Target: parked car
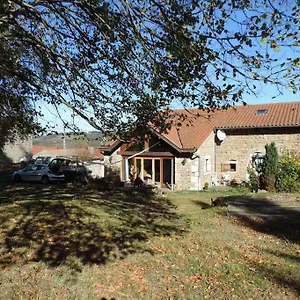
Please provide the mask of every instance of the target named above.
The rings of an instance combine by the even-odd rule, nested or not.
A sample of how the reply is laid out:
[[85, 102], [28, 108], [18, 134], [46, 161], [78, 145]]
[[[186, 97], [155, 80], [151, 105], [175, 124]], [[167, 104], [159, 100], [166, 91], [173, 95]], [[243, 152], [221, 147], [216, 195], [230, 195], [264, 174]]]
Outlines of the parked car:
[[21, 180], [28, 181], [34, 181], [38, 182], [47, 183], [57, 181], [63, 181], [65, 180], [65, 176], [61, 171], [55, 172], [51, 171], [48, 166], [49, 165], [43, 164], [31, 164], [24, 168], [14, 172], [13, 175], [13, 180], [16, 182], [23, 181]]
[[66, 181], [70, 181], [77, 180], [85, 181], [86, 180], [86, 176], [91, 173], [82, 162], [64, 158], [54, 158], [49, 162], [48, 166], [51, 171], [55, 173], [59, 173], [59, 172], [65, 175], [65, 177]]

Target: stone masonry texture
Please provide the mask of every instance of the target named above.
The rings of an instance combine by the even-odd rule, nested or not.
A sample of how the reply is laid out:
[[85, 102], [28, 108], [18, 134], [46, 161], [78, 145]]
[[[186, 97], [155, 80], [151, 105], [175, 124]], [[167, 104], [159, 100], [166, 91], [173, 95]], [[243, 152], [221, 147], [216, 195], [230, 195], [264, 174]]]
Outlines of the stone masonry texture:
[[29, 139], [21, 140], [23, 139], [18, 139], [13, 143], [7, 143], [4, 147], [2, 151], [0, 149], [0, 162], [2, 162], [19, 163], [22, 158], [24, 157], [28, 160], [32, 158], [32, 138], [27, 138]]
[[[265, 154], [265, 145], [275, 141], [279, 154], [283, 154], [286, 150], [299, 152], [300, 146], [300, 131], [299, 133], [294, 130], [286, 130], [276, 133], [276, 128], [272, 131], [253, 133], [241, 131], [237, 131], [232, 134], [227, 131], [227, 137], [221, 144], [216, 146], [216, 169], [219, 181], [224, 173], [229, 174], [230, 180], [234, 179], [239, 182], [246, 181], [248, 180], [247, 169], [251, 161], [253, 155], [258, 152]], [[236, 161], [236, 172], [221, 172], [221, 164], [226, 164], [231, 161]]]

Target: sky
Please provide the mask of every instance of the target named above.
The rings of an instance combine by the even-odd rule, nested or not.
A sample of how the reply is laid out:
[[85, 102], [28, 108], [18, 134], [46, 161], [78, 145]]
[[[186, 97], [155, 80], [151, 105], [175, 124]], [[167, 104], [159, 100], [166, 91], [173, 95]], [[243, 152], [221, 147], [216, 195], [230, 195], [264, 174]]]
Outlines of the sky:
[[[47, 125], [51, 127], [51, 130], [59, 132], [63, 132], [64, 130], [64, 124], [62, 120], [63, 117], [64, 122], [68, 122], [69, 123], [74, 124], [81, 130], [85, 132], [92, 131], [96, 131], [96, 129], [94, 128], [89, 124], [85, 120], [78, 116], [72, 117], [72, 111], [66, 107], [60, 106], [62, 107], [58, 108], [59, 111], [59, 115], [56, 110], [53, 106], [45, 103], [41, 103], [41, 110], [44, 116], [43, 117], [39, 119], [40, 123], [45, 126]], [[71, 130], [65, 129], [67, 133]]]
[[[290, 90], [285, 90], [283, 95], [279, 95], [274, 99], [271, 98], [276, 94], [276, 89], [275, 91], [273, 87], [263, 86], [261, 93], [259, 97], [255, 97], [252, 95], [247, 95], [246, 93], [243, 99], [248, 105], [255, 104], [271, 103], [284, 102], [291, 102], [300, 101], [300, 92], [295, 94]], [[44, 126], [48, 121], [50, 126], [53, 126], [53, 130], [55, 130], [59, 132], [63, 132], [63, 123], [54, 108], [48, 105], [42, 104], [42, 109], [44, 116], [40, 121]], [[71, 117], [72, 112], [66, 108], [60, 107], [59, 111], [63, 119], [75, 124], [81, 130], [86, 132], [91, 131], [97, 130], [94, 128], [81, 118], [79, 116]]]
[[[282, 102], [287, 102], [300, 101], [300, 92], [293, 94], [292, 89], [287, 89], [283, 90], [281, 95], [279, 94], [274, 86], [261, 84], [261, 90], [258, 97], [252, 94], [244, 94], [242, 100], [250, 105], [253, 104], [273, 103]], [[42, 124], [46, 124], [48, 121], [50, 126], [53, 126], [53, 130], [55, 130], [59, 132], [63, 132], [63, 123], [54, 108], [49, 105], [43, 104], [42, 107], [42, 111], [44, 115], [43, 119], [41, 119]], [[66, 108], [61, 107], [59, 110], [59, 113], [64, 120], [68, 122], [73, 123], [82, 131], [92, 131], [96, 130], [85, 121], [78, 116], [71, 118], [72, 112]], [[292, 53], [286, 52], [283, 57], [294, 56]], [[172, 106], [176, 107], [181, 108], [176, 102]], [[233, 22], [232, 27], [236, 26], [236, 22]], [[276, 95], [276, 99], [272, 97]], [[281, 56], [282, 54], [278, 55]]]
[[295, 94], [289, 89], [284, 90], [282, 95], [275, 96], [277, 97], [273, 99], [271, 98], [275, 95], [278, 94], [276, 90], [272, 88], [265, 86], [266, 87], [262, 87], [262, 89], [261, 93], [258, 98], [250, 95], [245, 95], [243, 99], [247, 104], [259, 104], [268, 103], [287, 102], [291, 102], [300, 101], [300, 92], [299, 92]]

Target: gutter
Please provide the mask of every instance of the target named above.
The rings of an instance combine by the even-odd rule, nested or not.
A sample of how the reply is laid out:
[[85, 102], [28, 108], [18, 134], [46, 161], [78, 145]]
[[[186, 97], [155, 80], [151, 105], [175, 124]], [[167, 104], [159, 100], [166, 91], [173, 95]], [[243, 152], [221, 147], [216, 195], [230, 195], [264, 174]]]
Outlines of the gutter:
[[258, 129], [275, 128], [300, 128], [300, 124], [294, 124], [290, 125], [275, 125], [257, 126], [250, 125], [248, 126], [235, 126], [225, 127], [227, 126], [221, 127], [215, 127], [215, 130], [219, 129], [224, 130], [244, 129]]

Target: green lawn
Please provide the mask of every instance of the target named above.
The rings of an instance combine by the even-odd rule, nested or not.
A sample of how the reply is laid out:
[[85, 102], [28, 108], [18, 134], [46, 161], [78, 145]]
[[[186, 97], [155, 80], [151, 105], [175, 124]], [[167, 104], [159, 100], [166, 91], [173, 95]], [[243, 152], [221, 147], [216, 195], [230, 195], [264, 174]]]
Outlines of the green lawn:
[[[238, 218], [228, 215], [228, 207], [210, 207], [210, 198], [217, 196], [228, 196], [232, 199], [252, 199], [241, 191], [213, 192], [182, 192], [170, 193], [165, 197], [154, 197], [149, 193], [141, 192], [136, 190], [103, 192], [89, 191], [62, 185], [19, 184], [3, 186], [0, 196], [0, 299], [202, 299], [294, 299], [300, 296], [300, 237], [298, 233], [300, 226], [300, 220], [289, 220], [283, 216], [274, 222], [263, 218], [251, 217]], [[284, 207], [294, 204], [299, 205], [297, 198], [276, 201]], [[257, 199], [263, 207], [267, 202], [266, 194]], [[284, 228], [278, 227], [282, 223]]]

